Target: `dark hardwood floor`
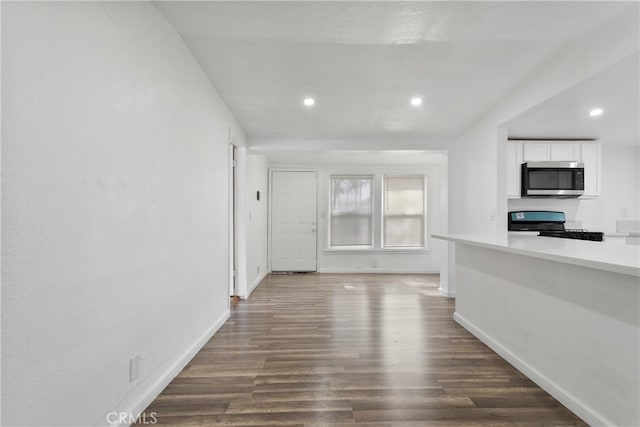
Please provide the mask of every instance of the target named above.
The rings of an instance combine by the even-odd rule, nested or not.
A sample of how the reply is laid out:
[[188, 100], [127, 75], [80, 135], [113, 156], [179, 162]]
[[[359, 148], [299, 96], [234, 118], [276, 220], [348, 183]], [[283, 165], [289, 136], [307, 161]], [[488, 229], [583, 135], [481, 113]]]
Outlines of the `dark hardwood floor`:
[[583, 422], [482, 343], [453, 321], [454, 300], [442, 297], [437, 293], [438, 275], [359, 275], [301, 274], [268, 276], [247, 300], [236, 304], [228, 321], [187, 366], [146, 410], [147, 417], [154, 411], [159, 425], [200, 426], [238, 425], [265, 426], [365, 425], [370, 426], [582, 426]]

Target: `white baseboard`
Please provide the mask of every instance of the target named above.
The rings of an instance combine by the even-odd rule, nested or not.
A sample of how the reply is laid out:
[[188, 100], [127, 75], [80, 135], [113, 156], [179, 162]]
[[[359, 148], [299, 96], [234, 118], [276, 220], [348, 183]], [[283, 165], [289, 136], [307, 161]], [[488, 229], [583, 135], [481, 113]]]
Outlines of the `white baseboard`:
[[454, 320], [470, 332], [489, 347], [535, 383], [550, 394], [570, 410], [590, 425], [595, 426], [610, 426], [615, 424], [586, 404], [569, 392], [561, 387], [552, 380], [514, 354], [461, 315], [456, 312], [454, 314]]
[[[189, 362], [230, 317], [230, 311], [227, 311], [190, 347], [152, 384], [144, 390], [141, 397], [132, 405], [126, 410], [113, 411], [119, 413], [121, 412], [134, 415], [136, 417], [140, 416], [145, 409], [151, 404], [166, 387], [184, 368]], [[112, 426], [127, 427], [131, 424], [116, 424]]]
[[439, 274], [439, 270], [431, 270], [409, 269], [392, 269], [370, 268], [355, 269], [351, 268], [352, 269], [318, 269], [318, 273], [331, 274], [351, 274], [364, 273], [371, 274], [369, 273], [390, 274]]
[[248, 293], [246, 297], [242, 298], [245, 299], [249, 298], [249, 297], [253, 291], [269, 273], [270, 272], [266, 271], [256, 278], [256, 279], [250, 286], [248, 290]]
[[449, 298], [455, 298], [455, 291], [445, 290], [444, 288], [440, 287], [439, 286], [438, 290], [440, 294]]

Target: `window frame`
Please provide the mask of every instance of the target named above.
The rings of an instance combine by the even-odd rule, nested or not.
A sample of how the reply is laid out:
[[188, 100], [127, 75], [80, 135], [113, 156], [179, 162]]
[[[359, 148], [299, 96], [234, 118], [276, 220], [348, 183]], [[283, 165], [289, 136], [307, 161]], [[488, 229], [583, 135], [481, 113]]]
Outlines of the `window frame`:
[[[327, 186], [325, 199], [327, 204], [326, 214], [320, 214], [324, 221], [324, 253], [345, 253], [359, 255], [385, 253], [427, 254], [431, 252], [430, 238], [428, 232], [430, 228], [429, 223], [429, 212], [428, 171], [414, 169], [405, 172], [395, 167], [393, 168], [385, 168], [380, 172], [369, 169], [356, 169], [353, 173], [349, 173], [342, 169], [327, 170], [323, 186]], [[423, 242], [423, 247], [383, 247], [383, 206], [384, 176], [411, 177], [420, 177], [424, 179]], [[356, 177], [372, 178], [372, 195], [373, 203], [371, 233], [373, 238], [371, 246], [331, 246], [331, 205], [332, 201], [331, 180], [335, 177], [351, 178]]]
[[[427, 192], [428, 190], [426, 174], [410, 174], [384, 173], [382, 177], [380, 186], [381, 196], [380, 223], [380, 248], [386, 251], [409, 250], [424, 250], [428, 249], [427, 240], [428, 217], [427, 212], [428, 203], [427, 202], [428, 196]], [[422, 206], [422, 215], [415, 214], [413, 215], [385, 215], [386, 191], [386, 178], [421, 178], [423, 195]], [[418, 217], [422, 217], [422, 246], [385, 246], [384, 238], [385, 234], [385, 217], [394, 217], [399, 218]]]
[[[326, 236], [327, 246], [326, 251], [364, 251], [368, 252], [375, 249], [375, 216], [376, 178], [375, 174], [359, 173], [361, 174], [328, 173], [328, 185], [327, 194], [328, 198], [327, 221], [327, 231]], [[331, 229], [333, 214], [333, 200], [332, 183], [335, 178], [352, 179], [370, 179], [371, 183], [371, 208], [369, 234], [371, 241], [371, 245], [332, 245], [331, 239], [332, 233]], [[347, 214], [342, 216], [362, 217], [365, 215]]]

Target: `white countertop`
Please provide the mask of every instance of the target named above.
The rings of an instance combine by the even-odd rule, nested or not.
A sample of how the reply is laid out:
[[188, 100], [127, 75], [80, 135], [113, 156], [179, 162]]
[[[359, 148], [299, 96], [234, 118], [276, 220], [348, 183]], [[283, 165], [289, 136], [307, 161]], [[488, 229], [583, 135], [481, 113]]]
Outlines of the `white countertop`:
[[496, 234], [460, 234], [442, 235], [432, 234], [434, 238], [507, 252], [576, 265], [640, 277], [640, 246], [621, 244], [608, 244], [604, 242], [598, 242], [548, 237], [527, 234], [523, 235], [505, 232]]

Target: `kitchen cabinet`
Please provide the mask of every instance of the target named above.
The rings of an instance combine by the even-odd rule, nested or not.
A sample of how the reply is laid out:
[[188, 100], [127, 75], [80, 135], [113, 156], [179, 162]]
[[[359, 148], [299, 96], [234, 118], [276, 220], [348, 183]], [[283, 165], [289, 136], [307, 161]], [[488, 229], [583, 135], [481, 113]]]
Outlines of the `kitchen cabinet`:
[[521, 192], [521, 165], [523, 162], [523, 144], [518, 142], [507, 143], [507, 194], [508, 198], [520, 198]]
[[524, 162], [551, 161], [580, 161], [580, 144], [576, 142], [525, 142], [523, 145], [523, 156]]
[[550, 143], [550, 161], [580, 161], [580, 145], [577, 143]]
[[520, 198], [521, 190], [520, 186], [521, 174], [521, 164], [525, 162], [554, 161], [572, 161], [584, 163], [585, 173], [585, 192], [581, 198], [594, 198], [600, 196], [601, 180], [601, 144], [596, 142], [570, 141], [508, 141], [507, 146], [507, 198]]
[[601, 143], [583, 143], [581, 147], [581, 161], [584, 165], [585, 173], [585, 190], [583, 196], [580, 198], [594, 198], [600, 196], [601, 188]]
[[523, 162], [550, 161], [550, 143], [523, 143]]

